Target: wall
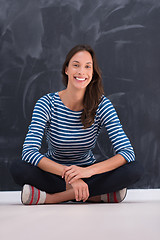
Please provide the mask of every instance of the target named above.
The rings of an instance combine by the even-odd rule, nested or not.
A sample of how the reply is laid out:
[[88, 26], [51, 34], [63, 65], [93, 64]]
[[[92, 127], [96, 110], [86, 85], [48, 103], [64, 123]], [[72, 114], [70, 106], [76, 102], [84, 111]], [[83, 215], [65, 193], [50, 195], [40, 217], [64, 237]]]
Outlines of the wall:
[[[21, 158], [22, 145], [30, 123], [33, 107], [37, 100], [46, 93], [58, 91], [63, 89], [61, 78], [61, 69], [66, 53], [75, 45], [81, 43], [90, 44], [95, 50], [103, 76], [105, 95], [111, 99], [119, 115], [121, 122], [135, 149], [137, 161], [141, 162], [145, 170], [144, 177], [132, 188], [160, 188], [160, 129], [159, 125], [160, 113], [159, 109], [160, 101], [160, 33], [159, 29], [160, 17], [160, 0], [153, 0], [87, 0], [23, 0], [19, 1], [1, 0], [0, 5], [0, 190], [18, 190], [9, 173], [8, 168], [11, 162]], [[111, 155], [112, 151], [105, 129], [102, 129], [95, 150], [96, 160], [105, 159]], [[46, 148], [45, 143], [42, 152]]]

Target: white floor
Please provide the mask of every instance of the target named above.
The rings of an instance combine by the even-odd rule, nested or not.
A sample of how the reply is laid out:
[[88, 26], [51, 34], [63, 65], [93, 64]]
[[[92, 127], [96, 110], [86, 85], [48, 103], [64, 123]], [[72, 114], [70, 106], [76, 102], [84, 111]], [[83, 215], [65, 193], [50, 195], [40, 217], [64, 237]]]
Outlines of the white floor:
[[52, 205], [30, 206], [25, 206], [20, 203], [20, 192], [0, 192], [0, 240], [33, 240], [62, 240], [87, 240], [85, 239], [93, 240], [97, 239], [112, 240], [118, 239], [129, 240], [160, 240], [160, 189], [153, 190], [129, 190], [126, 198], [121, 204], [87, 204], [70, 203]]

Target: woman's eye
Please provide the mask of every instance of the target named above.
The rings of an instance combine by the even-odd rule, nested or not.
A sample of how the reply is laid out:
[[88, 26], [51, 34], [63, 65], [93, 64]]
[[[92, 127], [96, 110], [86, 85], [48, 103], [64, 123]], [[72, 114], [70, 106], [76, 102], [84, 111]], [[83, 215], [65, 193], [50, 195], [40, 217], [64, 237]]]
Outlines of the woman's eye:
[[86, 68], [91, 68], [91, 66], [87, 65]]
[[78, 67], [78, 64], [73, 65], [76, 67]]

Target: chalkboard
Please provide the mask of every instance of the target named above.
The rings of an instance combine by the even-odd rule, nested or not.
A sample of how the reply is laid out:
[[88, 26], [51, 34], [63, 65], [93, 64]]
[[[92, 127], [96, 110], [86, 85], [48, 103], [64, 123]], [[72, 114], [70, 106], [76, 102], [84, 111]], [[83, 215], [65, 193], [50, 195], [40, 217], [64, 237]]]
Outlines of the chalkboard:
[[[30, 123], [33, 108], [37, 100], [46, 93], [58, 91], [63, 89], [61, 69], [66, 54], [75, 44], [89, 44], [95, 50], [102, 73], [105, 95], [110, 98], [117, 111], [124, 129], [131, 141], [136, 153], [136, 160], [143, 164], [145, 172], [141, 180], [131, 188], [160, 188], [160, 129], [159, 125], [160, 113], [160, 27], [160, 0], [153, 0], [87, 0], [20, 0], [0, 0], [0, 6], [0, 190], [18, 190], [19, 188], [13, 181], [8, 169], [12, 161], [21, 158], [22, 145]], [[106, 130], [102, 129], [94, 152], [97, 160], [105, 159], [112, 155], [112, 147], [108, 140]], [[41, 152], [46, 150], [45, 142]]]

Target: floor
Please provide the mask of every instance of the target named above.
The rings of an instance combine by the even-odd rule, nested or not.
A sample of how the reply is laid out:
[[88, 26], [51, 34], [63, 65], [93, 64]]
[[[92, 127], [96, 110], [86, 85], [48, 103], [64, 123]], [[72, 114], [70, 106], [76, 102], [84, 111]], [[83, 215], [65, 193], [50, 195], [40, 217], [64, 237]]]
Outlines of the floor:
[[127, 196], [123, 202], [119, 204], [104, 204], [71, 203], [71, 202], [53, 205], [27, 206], [22, 205], [20, 201], [20, 192], [0, 192], [0, 240], [26, 240], [30, 239], [39, 240], [76, 240], [84, 240], [89, 239], [93, 240], [98, 239], [113, 240], [117, 239], [130, 240], [160, 240], [160, 189], [149, 190], [128, 190]]

